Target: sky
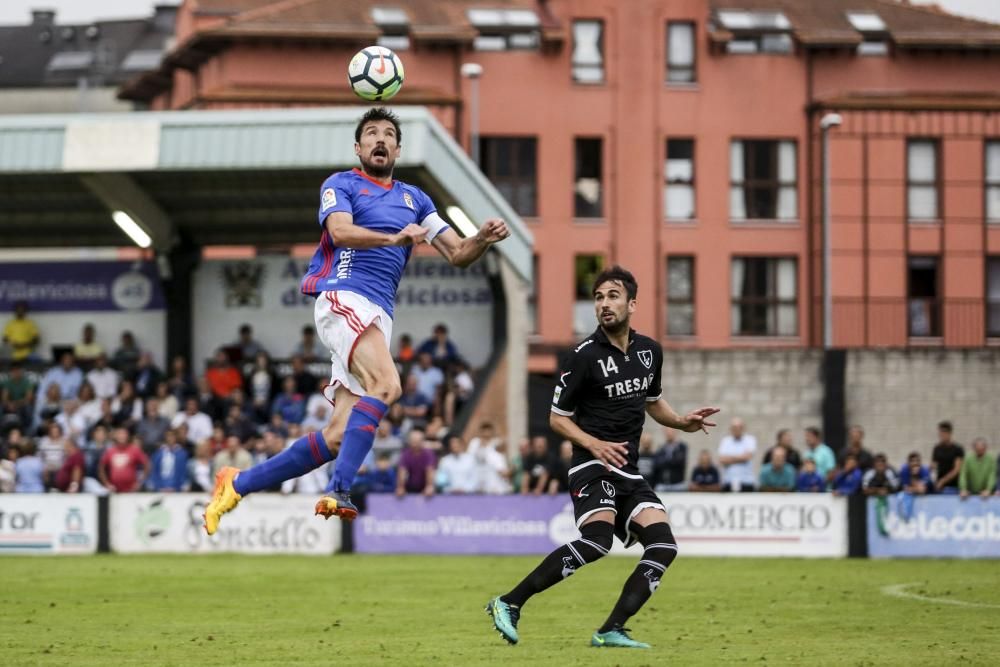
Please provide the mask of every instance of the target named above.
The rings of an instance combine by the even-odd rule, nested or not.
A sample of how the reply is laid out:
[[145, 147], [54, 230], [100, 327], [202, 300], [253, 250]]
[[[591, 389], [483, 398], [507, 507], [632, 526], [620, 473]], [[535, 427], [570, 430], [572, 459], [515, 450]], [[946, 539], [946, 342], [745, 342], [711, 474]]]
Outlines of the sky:
[[[0, 25], [24, 24], [30, 22], [30, 13], [33, 8], [42, 9], [56, 9], [58, 23], [84, 23], [98, 19], [121, 18], [134, 18], [151, 14], [152, 7], [156, 4], [180, 4], [178, 0], [0, 0]], [[996, 22], [1000, 25], [1000, 0], [912, 0], [914, 4], [928, 4], [933, 2], [954, 13]], [[733, 0], [733, 6], [739, 6], [739, 0]]]

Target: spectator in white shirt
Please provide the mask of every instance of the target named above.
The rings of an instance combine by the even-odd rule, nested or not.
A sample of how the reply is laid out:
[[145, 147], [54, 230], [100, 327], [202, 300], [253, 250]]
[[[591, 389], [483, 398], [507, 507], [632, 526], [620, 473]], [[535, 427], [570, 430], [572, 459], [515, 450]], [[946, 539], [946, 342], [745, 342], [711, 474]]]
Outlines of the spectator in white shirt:
[[198, 398], [190, 397], [185, 400], [185, 410], [176, 414], [170, 425], [173, 430], [185, 424], [187, 428], [187, 438], [196, 445], [210, 438], [213, 432], [213, 426], [211, 418], [199, 409]]
[[732, 420], [730, 427], [730, 435], [723, 438], [718, 448], [719, 462], [723, 469], [722, 491], [751, 491], [755, 490], [756, 476], [754, 470], [753, 457], [757, 448], [757, 439], [752, 435], [746, 434], [744, 421], [737, 417]]
[[81, 411], [78, 399], [70, 399], [63, 402], [63, 409], [61, 413], [55, 417], [55, 422], [60, 426], [65, 437], [74, 441], [78, 446], [82, 447], [89, 426], [87, 422], [86, 417]]
[[305, 411], [306, 415], [301, 424], [303, 431], [320, 431], [326, 426], [332, 416], [333, 406], [323, 393], [326, 384], [325, 380], [320, 380], [317, 387], [316, 392], [310, 395], [307, 401]]
[[490, 494], [506, 494], [512, 492], [512, 486], [511, 482], [512, 470], [508, 457], [506, 443], [502, 438], [497, 437], [492, 422], [483, 422], [480, 426], [478, 436], [469, 441], [469, 451], [475, 454], [479, 469], [480, 492]]
[[410, 376], [416, 378], [418, 392], [432, 401], [436, 401], [438, 389], [444, 380], [444, 375], [441, 369], [433, 365], [431, 354], [427, 352], [419, 353], [417, 364], [411, 369]]
[[470, 452], [468, 446], [460, 436], [452, 436], [447, 439], [448, 453], [438, 462], [437, 475], [441, 493], [458, 494], [476, 493], [479, 489], [479, 482], [477, 460], [474, 452]]
[[95, 358], [93, 368], [86, 374], [86, 380], [93, 388], [95, 393], [98, 398], [112, 398], [117, 394], [120, 377], [118, 372], [112, 368], [108, 366], [106, 354], [102, 353]]

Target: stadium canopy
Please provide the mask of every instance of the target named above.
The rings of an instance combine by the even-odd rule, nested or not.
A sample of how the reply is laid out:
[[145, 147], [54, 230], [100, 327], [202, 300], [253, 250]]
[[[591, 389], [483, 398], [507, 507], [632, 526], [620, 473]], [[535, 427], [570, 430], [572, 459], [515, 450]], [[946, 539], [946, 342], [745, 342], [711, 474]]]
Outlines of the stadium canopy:
[[[359, 107], [321, 109], [157, 112], [106, 114], [0, 116], [0, 230], [6, 247], [122, 245], [128, 241], [111, 219], [112, 210], [126, 210], [150, 234], [157, 252], [167, 252], [182, 237], [197, 245], [257, 245], [316, 242], [319, 233], [316, 215], [320, 184], [329, 173], [358, 165], [352, 149]], [[480, 222], [493, 215], [505, 218], [511, 225], [513, 237], [496, 248], [522, 280], [530, 283], [532, 267], [532, 236], [515, 212], [425, 107], [402, 107], [395, 110], [402, 120], [402, 151], [395, 176], [424, 188], [436, 202], [442, 215], [462, 231], [469, 231], [466, 219]]]

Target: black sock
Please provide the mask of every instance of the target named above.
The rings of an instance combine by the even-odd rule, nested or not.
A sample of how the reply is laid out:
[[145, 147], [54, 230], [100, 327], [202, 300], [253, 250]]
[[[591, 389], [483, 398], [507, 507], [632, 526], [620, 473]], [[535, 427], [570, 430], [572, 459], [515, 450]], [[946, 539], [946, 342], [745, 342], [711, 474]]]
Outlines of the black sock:
[[512, 591], [500, 597], [502, 601], [513, 606], [520, 607], [532, 596], [545, 590], [573, 574], [577, 569], [606, 555], [613, 541], [613, 526], [609, 523], [599, 521], [583, 526], [581, 538], [558, 548], [552, 552], [523, 580]]
[[623, 627], [627, 620], [637, 613], [658, 587], [662, 575], [676, 557], [677, 549], [668, 525], [664, 523], [657, 523], [639, 530], [640, 540], [646, 546], [643, 556], [636, 568], [626, 581], [621, 594], [609, 617], [599, 629], [600, 633]]

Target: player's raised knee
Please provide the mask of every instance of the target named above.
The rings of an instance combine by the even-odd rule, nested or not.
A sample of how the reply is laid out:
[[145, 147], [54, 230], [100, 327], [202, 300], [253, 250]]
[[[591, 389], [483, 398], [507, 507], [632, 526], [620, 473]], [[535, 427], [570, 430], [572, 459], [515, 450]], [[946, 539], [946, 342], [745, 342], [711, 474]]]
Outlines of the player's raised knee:
[[398, 400], [402, 393], [401, 387], [398, 378], [378, 378], [372, 383], [373, 385], [368, 391], [368, 395], [378, 400], [387, 405], [391, 404]]

